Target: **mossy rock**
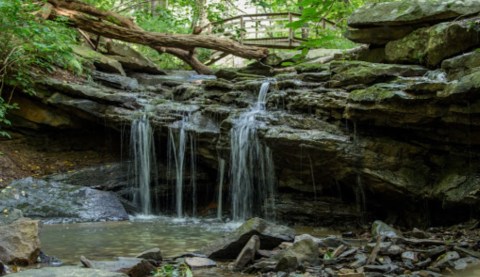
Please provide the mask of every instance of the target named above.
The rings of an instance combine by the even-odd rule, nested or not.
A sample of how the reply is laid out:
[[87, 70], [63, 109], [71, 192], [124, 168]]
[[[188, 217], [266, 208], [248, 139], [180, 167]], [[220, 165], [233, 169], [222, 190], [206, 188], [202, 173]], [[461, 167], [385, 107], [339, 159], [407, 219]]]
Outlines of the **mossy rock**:
[[112, 58], [108, 57], [85, 46], [76, 45], [72, 47], [73, 51], [76, 55], [81, 57], [93, 63], [96, 68], [102, 71], [106, 72], [119, 74], [125, 76], [124, 70], [120, 62]]
[[355, 90], [351, 92], [350, 91], [349, 100], [356, 102], [374, 102], [376, 103], [384, 101], [388, 99], [392, 99], [396, 96], [396, 92], [388, 89], [383, 88], [379, 86], [373, 86], [366, 89]]
[[324, 72], [329, 71], [330, 67], [328, 64], [312, 63], [304, 63], [306, 64], [302, 64], [295, 66], [295, 70], [299, 73]]
[[456, 0], [404, 0], [400, 1], [367, 4], [354, 12], [348, 19], [348, 26], [356, 28], [360, 28], [376, 26], [402, 26], [415, 24], [434, 23], [444, 21], [476, 14], [480, 12], [480, 2], [477, 0], [464, 0], [460, 1]]
[[387, 44], [385, 50], [387, 61], [394, 63], [399, 63], [422, 64], [431, 67], [436, 67], [445, 59], [459, 54], [475, 46], [480, 45], [480, 26], [475, 19], [454, 22], [442, 23], [429, 27], [422, 28], [415, 31], [400, 40], [392, 41]]
[[220, 79], [223, 79], [231, 81], [239, 78], [252, 80], [255, 79], [264, 78], [264, 76], [260, 75], [245, 73], [240, 72], [238, 69], [224, 68], [226, 69], [221, 69], [216, 72], [215, 71], [215, 76]]
[[333, 75], [329, 84], [332, 87], [342, 87], [359, 84], [367, 85], [378, 82], [384, 82], [400, 76], [405, 77], [414, 77], [423, 75], [428, 71], [424, 68], [419, 66], [415, 66], [391, 64], [372, 63], [357, 61], [337, 61], [331, 63], [330, 66]]

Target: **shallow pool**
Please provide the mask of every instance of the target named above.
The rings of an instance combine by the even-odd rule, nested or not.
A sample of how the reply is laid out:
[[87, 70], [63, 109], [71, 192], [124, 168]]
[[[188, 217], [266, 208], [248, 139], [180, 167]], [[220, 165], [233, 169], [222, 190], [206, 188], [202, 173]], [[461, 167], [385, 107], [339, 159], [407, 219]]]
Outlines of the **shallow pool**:
[[77, 264], [81, 255], [94, 260], [106, 260], [121, 256], [131, 257], [151, 248], [156, 247], [160, 248], [164, 257], [177, 255], [187, 252], [192, 252], [204, 246], [222, 235], [235, 229], [240, 224], [234, 223], [227, 224], [212, 220], [208, 221], [195, 219], [179, 219], [163, 217], [152, 217], [144, 218], [134, 217], [130, 221], [116, 222], [108, 222], [44, 225], [40, 234], [42, 250], [48, 255], [57, 257], [67, 264]]

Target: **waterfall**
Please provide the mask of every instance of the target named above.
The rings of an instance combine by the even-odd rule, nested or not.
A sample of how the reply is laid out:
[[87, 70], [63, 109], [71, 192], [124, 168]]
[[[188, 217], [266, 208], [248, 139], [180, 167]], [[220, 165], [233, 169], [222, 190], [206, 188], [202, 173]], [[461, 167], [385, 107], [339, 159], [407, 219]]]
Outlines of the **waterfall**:
[[269, 216], [273, 213], [274, 193], [274, 170], [273, 161], [270, 149], [260, 141], [257, 132], [259, 124], [256, 119], [257, 116], [265, 113], [266, 96], [269, 88], [270, 82], [264, 82], [261, 86], [256, 104], [233, 121], [233, 126], [230, 132], [231, 140], [231, 183], [232, 212], [233, 220], [243, 220], [251, 217], [256, 214], [254, 211], [262, 211], [264, 216]]
[[146, 113], [139, 118], [134, 120], [131, 125], [130, 141], [131, 155], [133, 159], [132, 163], [132, 174], [134, 177], [133, 183], [135, 187], [135, 191], [133, 197], [133, 202], [137, 204], [141, 209], [141, 213], [147, 215], [152, 213], [151, 196], [150, 186], [152, 179], [152, 175], [155, 175], [156, 162], [155, 155], [153, 131], [151, 127]]
[[217, 217], [218, 219], [222, 219], [223, 201], [223, 186], [224, 182], [225, 164], [225, 160], [221, 158], [219, 158], [219, 170], [218, 168], [219, 174], [218, 194], [217, 209]]
[[184, 217], [184, 207], [185, 203], [184, 199], [185, 185], [185, 175], [187, 171], [185, 171], [187, 155], [187, 147], [189, 144], [190, 156], [189, 154], [190, 164], [190, 181], [192, 200], [192, 216], [196, 216], [197, 203], [196, 164], [196, 137], [192, 134], [187, 134], [186, 127], [189, 117], [185, 115], [182, 120], [175, 126], [169, 127], [168, 150], [169, 148], [168, 173], [175, 169], [175, 208], [177, 217], [181, 218]]

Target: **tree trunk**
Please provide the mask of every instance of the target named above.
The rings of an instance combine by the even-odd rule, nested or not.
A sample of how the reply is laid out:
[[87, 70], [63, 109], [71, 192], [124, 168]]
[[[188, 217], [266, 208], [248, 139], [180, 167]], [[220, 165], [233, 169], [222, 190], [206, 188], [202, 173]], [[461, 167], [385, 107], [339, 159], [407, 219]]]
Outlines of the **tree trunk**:
[[191, 66], [195, 70], [203, 74], [211, 71], [190, 53], [196, 47], [212, 49], [249, 59], [260, 59], [268, 56], [268, 49], [251, 46], [245, 46], [235, 41], [228, 39], [205, 35], [167, 34], [144, 31], [130, 19], [109, 11], [102, 11], [84, 3], [76, 0], [63, 1], [59, 0], [46, 0], [56, 8], [52, 12], [52, 16], [64, 16], [69, 19], [69, 23], [73, 26], [98, 35], [127, 42], [142, 44], [150, 47], [158, 51], [174, 55]]

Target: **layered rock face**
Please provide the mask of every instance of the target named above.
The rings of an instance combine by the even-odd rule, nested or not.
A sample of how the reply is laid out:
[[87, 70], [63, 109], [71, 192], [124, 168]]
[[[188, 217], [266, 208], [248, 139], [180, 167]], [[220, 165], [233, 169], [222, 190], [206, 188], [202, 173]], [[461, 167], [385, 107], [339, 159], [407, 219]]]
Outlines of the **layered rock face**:
[[[349, 21], [354, 28], [348, 36], [356, 41], [384, 46], [385, 58], [390, 63], [372, 63], [360, 61], [336, 61], [326, 64], [306, 64], [295, 67], [292, 73], [276, 75], [267, 96], [267, 113], [258, 116], [258, 135], [271, 149], [275, 165], [277, 188], [275, 208], [277, 220], [289, 222], [303, 221], [321, 225], [350, 223], [369, 216], [398, 219], [400, 223], [445, 223], [467, 219], [470, 213], [479, 203], [480, 177], [478, 173], [480, 164], [480, 69], [475, 49], [478, 45], [478, 20], [470, 15], [480, 12], [478, 1], [454, 1], [449, 6], [443, 1], [405, 1], [370, 5], [356, 12]], [[61, 128], [76, 128], [78, 120], [100, 123], [121, 131], [139, 114], [147, 109], [161, 148], [166, 149], [167, 130], [188, 116], [187, 132], [196, 135], [198, 166], [207, 177], [199, 184], [206, 193], [203, 204], [215, 201], [218, 157], [230, 160], [230, 130], [234, 120], [254, 103], [263, 80], [244, 73], [220, 71], [218, 80], [199, 80], [194, 76], [164, 76], [137, 74], [127, 77], [101, 72], [101, 84], [88, 82], [67, 83], [46, 77], [38, 81], [36, 95], [27, 100], [35, 103], [34, 109], [54, 111], [64, 116]], [[43, 120], [34, 123], [58, 127], [58, 121]], [[31, 111], [20, 111], [16, 115], [28, 122]], [[166, 181], [161, 179], [158, 190]], [[461, 20], [447, 21], [461, 16]]]

